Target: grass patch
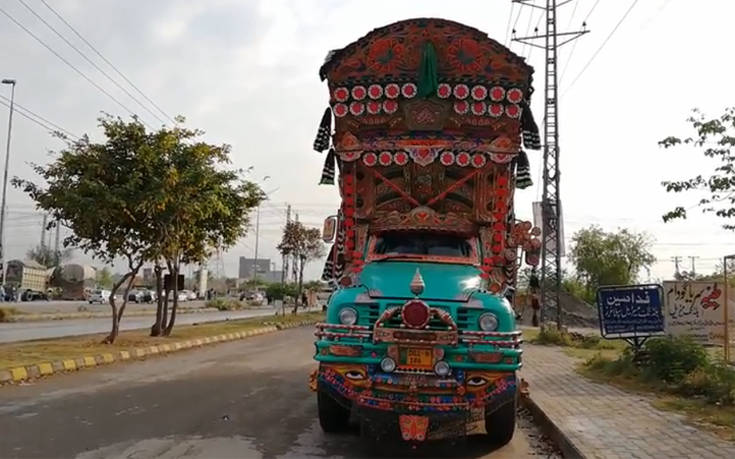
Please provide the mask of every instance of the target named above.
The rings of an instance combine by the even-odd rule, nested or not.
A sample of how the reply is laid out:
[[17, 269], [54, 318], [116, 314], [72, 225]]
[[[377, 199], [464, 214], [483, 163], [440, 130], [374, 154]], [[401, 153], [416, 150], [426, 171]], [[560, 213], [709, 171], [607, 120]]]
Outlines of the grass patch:
[[0, 322], [8, 322], [12, 321], [12, 316], [17, 315], [21, 312], [17, 308], [11, 307], [0, 307]]
[[599, 382], [611, 383], [624, 389], [652, 393], [658, 396], [655, 405], [660, 408], [678, 412], [687, 415], [692, 422], [707, 427], [728, 440], [735, 440], [735, 369], [719, 359], [713, 358], [705, 348], [686, 339], [676, 338], [657, 338], [649, 340], [646, 344], [644, 353], [637, 360], [631, 350], [627, 349], [616, 357], [603, 356], [600, 352], [588, 359], [578, 370], [584, 375]]
[[308, 320], [323, 320], [323, 313], [307, 313], [295, 315], [274, 316], [192, 325], [176, 326], [170, 337], [148, 337], [148, 330], [122, 331], [115, 343], [111, 345], [100, 343], [107, 333], [43, 340], [28, 341], [16, 343], [0, 344], [0, 368], [5, 368], [79, 357], [86, 355], [91, 355], [124, 350], [130, 350], [139, 347], [171, 343], [182, 340], [250, 330], [266, 325], [273, 325], [284, 324]]
[[546, 345], [553, 345], [578, 349], [598, 351], [602, 350], [621, 351], [627, 346], [624, 342], [617, 340], [606, 340], [596, 335], [590, 335], [562, 330], [553, 326], [542, 326], [540, 330], [527, 334], [524, 330], [524, 338], [533, 344]]

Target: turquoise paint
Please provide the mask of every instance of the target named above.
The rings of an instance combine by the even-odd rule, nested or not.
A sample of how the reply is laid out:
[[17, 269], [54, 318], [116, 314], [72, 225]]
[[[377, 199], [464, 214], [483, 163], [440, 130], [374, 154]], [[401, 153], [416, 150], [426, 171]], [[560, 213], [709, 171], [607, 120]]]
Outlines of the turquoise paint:
[[414, 297], [409, 288], [410, 283], [418, 267], [425, 284], [425, 288], [421, 298], [427, 300], [466, 301], [468, 295], [481, 287], [482, 283], [480, 276], [481, 272], [477, 267], [469, 265], [438, 263], [414, 262], [395, 260], [387, 260], [367, 263], [359, 275], [360, 283], [368, 287], [372, 296], [399, 298], [409, 299]]

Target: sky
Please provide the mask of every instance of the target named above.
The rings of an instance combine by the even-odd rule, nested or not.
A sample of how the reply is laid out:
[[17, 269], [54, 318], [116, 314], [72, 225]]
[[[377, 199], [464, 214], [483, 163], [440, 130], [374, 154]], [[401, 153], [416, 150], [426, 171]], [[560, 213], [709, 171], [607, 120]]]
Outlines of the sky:
[[[509, 41], [513, 26], [519, 36], [531, 34], [537, 25], [543, 34], [543, 21], [537, 10], [512, 4], [511, 0], [469, 1], [203, 0], [46, 0], [67, 21], [169, 116], [184, 115], [188, 126], [204, 129], [207, 142], [232, 144], [233, 167], [252, 169], [248, 176], [269, 193], [269, 200], [261, 207], [258, 256], [281, 263], [276, 250], [288, 203], [307, 226], [317, 226], [338, 207], [338, 192], [333, 186], [317, 186], [324, 157], [310, 148], [328, 98], [326, 83], [319, 81], [318, 70], [329, 50], [342, 48], [377, 27], [413, 17], [441, 17], [479, 28], [523, 57], [536, 69], [533, 111], [541, 124], [544, 51]], [[560, 105], [561, 193], [567, 242], [578, 229], [595, 224], [610, 232], [622, 227], [649, 233], [655, 240], [652, 250], [657, 259], [650, 272], [651, 280], [669, 279], [675, 269], [670, 257], [683, 256], [682, 268], [690, 269], [690, 256], [696, 256], [697, 272], [712, 272], [722, 255], [735, 253], [733, 234], [721, 229], [719, 220], [693, 209], [699, 196], [667, 194], [659, 183], [711, 171], [714, 166], [694, 149], [663, 150], [656, 143], [665, 136], [689, 134], [685, 120], [693, 107], [715, 117], [735, 102], [734, 63], [727, 49], [735, 3], [727, 0], [574, 0], [558, 9], [558, 32], [580, 29], [584, 20], [590, 33], [560, 49]], [[120, 103], [116, 103], [0, 12], [0, 77], [17, 79], [15, 102], [76, 135], [86, 133], [99, 140], [96, 118], [103, 112], [124, 116], [134, 112], [154, 128], [162, 123], [123, 92], [46, 27], [20, 0], [0, 0], [0, 7]], [[46, 163], [63, 144], [37, 125], [15, 113], [9, 175], [34, 179], [30, 163]], [[21, 257], [40, 240], [42, 216], [19, 190], [8, 188], [7, 259]], [[40, 0], [22, 0], [159, 117], [168, 121], [58, 19]], [[254, 257], [256, 242], [254, 229], [233, 248], [210, 261], [210, 270], [235, 277], [239, 256]], [[540, 197], [541, 152], [529, 152], [535, 186], [516, 192], [517, 215], [531, 219], [531, 203]], [[678, 205], [692, 209], [688, 220], [664, 224], [660, 215]], [[0, 104], [0, 145], [5, 146], [8, 109]], [[323, 263], [315, 261], [306, 269], [306, 279], [318, 277]], [[76, 262], [91, 262], [85, 254], [75, 253]], [[9, 98], [9, 86], [1, 86], [0, 94]]]

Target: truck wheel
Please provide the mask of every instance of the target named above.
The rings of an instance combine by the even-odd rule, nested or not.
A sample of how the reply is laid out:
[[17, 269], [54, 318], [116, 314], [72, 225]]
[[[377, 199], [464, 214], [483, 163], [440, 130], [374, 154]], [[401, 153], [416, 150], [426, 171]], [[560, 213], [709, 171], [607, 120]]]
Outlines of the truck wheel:
[[325, 433], [331, 433], [342, 432], [347, 428], [350, 415], [350, 411], [341, 405], [331, 396], [327, 393], [325, 389], [317, 387], [317, 400], [319, 421], [322, 429]]
[[513, 401], [506, 403], [495, 411], [485, 417], [485, 424], [487, 432], [487, 440], [493, 445], [500, 447], [510, 442], [514, 434], [516, 420], [517, 402], [517, 396], [514, 396]]

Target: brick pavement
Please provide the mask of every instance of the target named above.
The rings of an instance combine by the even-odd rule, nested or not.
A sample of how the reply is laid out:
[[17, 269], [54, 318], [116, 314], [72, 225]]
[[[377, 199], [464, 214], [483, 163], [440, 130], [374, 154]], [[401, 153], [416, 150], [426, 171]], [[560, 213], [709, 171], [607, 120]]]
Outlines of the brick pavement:
[[591, 458], [735, 458], [735, 444], [720, 439], [713, 434], [688, 425], [682, 415], [654, 408], [652, 404], [653, 397], [625, 392], [611, 385], [596, 383], [578, 374], [574, 368], [577, 361], [563, 353], [559, 348], [524, 344], [524, 365], [520, 376], [528, 381], [531, 399], [562, 432], [580, 453]]

